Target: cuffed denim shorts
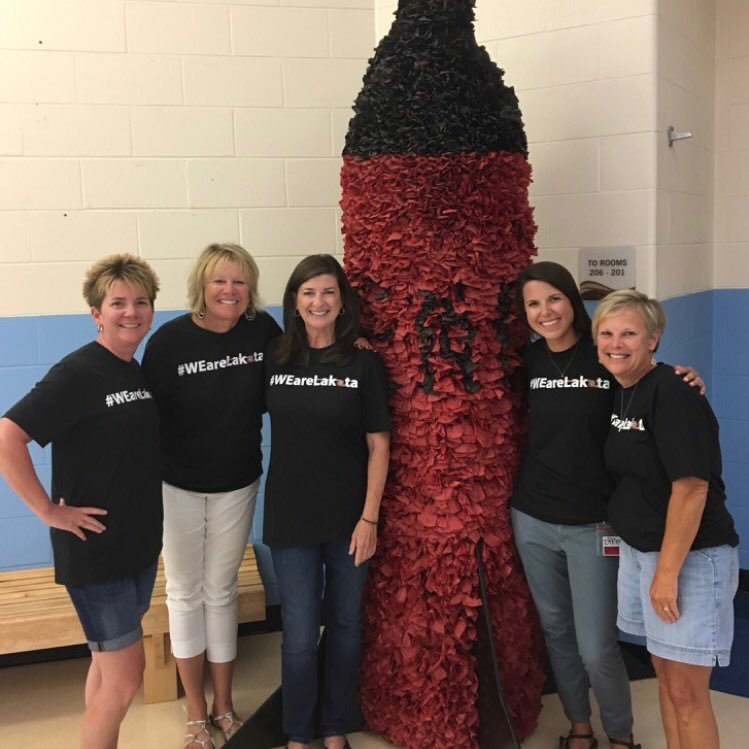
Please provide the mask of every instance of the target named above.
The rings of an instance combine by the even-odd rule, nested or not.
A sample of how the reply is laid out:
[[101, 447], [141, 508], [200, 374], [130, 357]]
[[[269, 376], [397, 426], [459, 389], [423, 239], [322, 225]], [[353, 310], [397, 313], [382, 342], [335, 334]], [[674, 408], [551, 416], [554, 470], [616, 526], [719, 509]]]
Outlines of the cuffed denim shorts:
[[652, 607], [649, 592], [660, 552], [641, 552], [621, 542], [618, 580], [618, 627], [624, 632], [645, 637], [648, 651], [654, 655], [665, 659], [701, 666], [729, 666], [734, 629], [733, 601], [738, 585], [738, 552], [736, 548], [726, 545], [688, 552], [679, 574], [677, 599], [680, 615], [676, 622], [668, 623], [658, 617]]
[[92, 652], [114, 651], [124, 649], [142, 638], [141, 618], [149, 608], [157, 570], [157, 561], [135, 576], [100, 583], [77, 586], [65, 586], [76, 610], [90, 648]]

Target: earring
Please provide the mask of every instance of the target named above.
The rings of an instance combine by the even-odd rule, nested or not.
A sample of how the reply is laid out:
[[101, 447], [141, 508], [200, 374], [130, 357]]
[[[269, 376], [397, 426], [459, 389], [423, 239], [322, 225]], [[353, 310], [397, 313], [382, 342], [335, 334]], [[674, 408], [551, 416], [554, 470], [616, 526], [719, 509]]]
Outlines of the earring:
[[103, 325], [101, 324], [100, 323], [97, 327], [98, 333], [102, 333], [103, 329]]
[[296, 308], [294, 313], [297, 318], [301, 317], [301, 316], [299, 312], [298, 308]]
[[343, 316], [345, 313], [345, 307], [342, 306], [339, 311], [338, 316]]
[[248, 307], [244, 314], [244, 318], [248, 321], [253, 321], [256, 317], [256, 310], [251, 306], [249, 307]]
[[205, 318], [205, 309], [202, 305], [197, 313], [197, 317], [202, 320]]

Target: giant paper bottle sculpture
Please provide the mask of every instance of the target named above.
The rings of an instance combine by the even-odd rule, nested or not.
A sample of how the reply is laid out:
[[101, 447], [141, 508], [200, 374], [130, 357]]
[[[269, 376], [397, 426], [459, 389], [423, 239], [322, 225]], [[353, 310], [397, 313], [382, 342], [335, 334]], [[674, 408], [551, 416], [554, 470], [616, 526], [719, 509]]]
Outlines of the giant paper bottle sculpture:
[[378, 555], [373, 562], [365, 608], [365, 635], [360, 694], [365, 722], [393, 742], [408, 747], [476, 747], [478, 726], [476, 661], [473, 653], [479, 605], [475, 544], [481, 539], [491, 601], [491, 619], [507, 706], [517, 733], [525, 737], [537, 723], [543, 675], [537, 656], [539, 630], [511, 537], [508, 502], [522, 447], [522, 406], [512, 382], [524, 333], [515, 315], [511, 284], [532, 256], [535, 227], [528, 201], [530, 170], [521, 116], [514, 91], [503, 84], [501, 72], [473, 36], [473, 0], [400, 0], [394, 23], [370, 62], [347, 135], [342, 173], [346, 271], [362, 300], [363, 320], [390, 373], [393, 422], [390, 475], [382, 504]]

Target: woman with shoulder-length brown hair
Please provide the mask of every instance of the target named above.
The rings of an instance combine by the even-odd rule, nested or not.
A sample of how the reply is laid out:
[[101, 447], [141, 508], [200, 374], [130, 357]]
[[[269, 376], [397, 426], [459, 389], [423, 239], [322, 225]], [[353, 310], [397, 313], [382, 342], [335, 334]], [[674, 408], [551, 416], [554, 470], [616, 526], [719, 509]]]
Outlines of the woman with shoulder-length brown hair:
[[321, 622], [325, 622], [327, 637], [320, 706], [319, 729], [325, 749], [343, 749], [348, 746], [345, 734], [350, 707], [356, 694], [361, 635], [361, 597], [369, 560], [376, 550], [379, 508], [388, 469], [390, 423], [384, 367], [375, 352], [354, 348], [359, 316], [357, 299], [338, 262], [331, 255], [313, 255], [302, 260], [292, 272], [283, 297], [285, 330], [283, 337], [267, 347], [266, 398], [272, 426], [271, 460], [265, 494], [264, 541], [270, 547], [279, 589], [283, 627], [282, 652], [283, 725], [290, 749], [306, 748], [317, 734], [313, 718], [318, 697], [317, 651]]
[[[51, 530], [56, 582], [66, 586], [93, 654], [85, 689], [85, 705], [80, 746], [84, 749], [116, 748], [120, 724], [141, 683], [144, 666], [141, 618], [149, 607], [161, 545], [162, 519], [157, 410], [134, 354], [151, 326], [158, 281], [152, 269], [141, 259], [125, 254], [107, 257], [94, 264], [86, 275], [83, 291], [98, 332], [96, 339], [60, 360], [35, 387], [0, 419], [0, 471], [9, 485]], [[50, 495], [42, 486], [32, 464], [28, 448], [29, 441], [52, 445], [52, 483]]]
[[618, 584], [618, 625], [623, 631], [645, 637], [658, 679], [662, 719], [669, 748], [719, 749], [718, 731], [709, 696], [709, 678], [714, 665], [728, 666], [733, 635], [733, 599], [738, 583], [738, 537], [725, 502], [717, 421], [706, 399], [673, 375], [673, 367], [652, 361], [667, 322], [661, 303], [635, 290], [621, 290], [608, 295], [596, 309], [592, 324], [600, 361], [621, 386], [614, 398], [605, 450], [606, 462], [617, 483], [609, 504], [609, 519], [622, 539]]

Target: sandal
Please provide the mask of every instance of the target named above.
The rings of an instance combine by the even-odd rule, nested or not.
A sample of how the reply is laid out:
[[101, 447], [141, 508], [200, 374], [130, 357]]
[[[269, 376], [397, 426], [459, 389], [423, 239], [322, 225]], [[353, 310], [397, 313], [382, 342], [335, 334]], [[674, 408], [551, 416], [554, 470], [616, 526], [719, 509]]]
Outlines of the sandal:
[[611, 745], [616, 745], [626, 747], [626, 749], [642, 749], [641, 744], [634, 744], [633, 734], [630, 734], [628, 741], [624, 741], [610, 737], [607, 737]]
[[[239, 720], [233, 711], [232, 710], [220, 715], [209, 715], [210, 723], [216, 728], [222, 732], [225, 741], [227, 741], [243, 726], [243, 721]], [[221, 723], [228, 720], [229, 722], [228, 726], [224, 727]]]
[[[208, 729], [208, 720], [197, 720], [187, 721], [186, 725], [189, 727], [196, 726], [200, 726], [200, 730], [195, 733], [188, 732], [185, 736], [183, 747], [185, 748], [194, 743], [200, 744], [201, 749], [215, 749], [215, 745]], [[199, 738], [204, 734], [208, 738]]]
[[598, 740], [594, 737], [593, 733], [581, 734], [575, 734], [570, 732], [567, 736], [560, 736], [559, 739], [558, 749], [569, 749], [569, 741], [572, 739], [589, 739], [591, 743], [589, 745], [588, 749], [597, 749], [598, 745]]

